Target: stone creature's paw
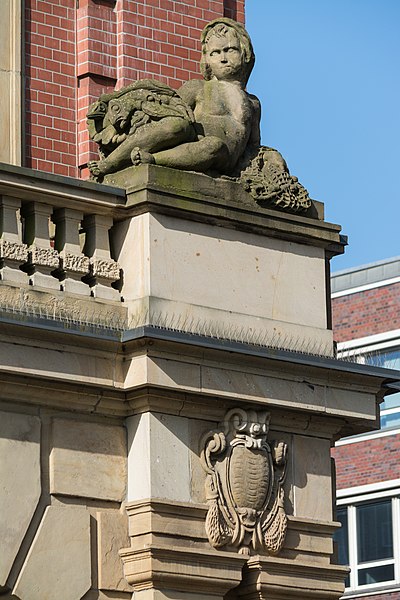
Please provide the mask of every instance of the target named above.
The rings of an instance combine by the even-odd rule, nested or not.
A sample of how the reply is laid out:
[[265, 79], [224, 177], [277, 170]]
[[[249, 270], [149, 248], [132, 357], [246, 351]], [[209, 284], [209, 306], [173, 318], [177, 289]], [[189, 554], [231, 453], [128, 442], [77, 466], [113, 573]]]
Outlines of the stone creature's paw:
[[131, 159], [133, 166], [137, 166], [141, 164], [154, 164], [155, 162], [153, 155], [145, 151], [140, 149], [139, 147], [136, 147], [132, 150], [131, 155]]
[[101, 165], [101, 161], [89, 161], [88, 163], [88, 167], [90, 171], [92, 174], [93, 175], [97, 177], [101, 175], [102, 173]]

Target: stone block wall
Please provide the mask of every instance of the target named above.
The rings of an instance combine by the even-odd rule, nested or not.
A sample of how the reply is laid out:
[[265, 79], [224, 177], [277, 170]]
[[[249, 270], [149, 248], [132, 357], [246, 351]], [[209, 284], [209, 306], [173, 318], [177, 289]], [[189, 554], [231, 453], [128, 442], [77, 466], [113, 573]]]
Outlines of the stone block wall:
[[0, 467], [4, 501], [0, 517], [0, 529], [5, 533], [0, 560], [0, 591], [6, 584], [13, 589], [13, 598], [40, 600], [44, 598], [62, 598], [66, 600], [112, 598], [123, 600], [130, 598], [132, 591], [124, 578], [118, 550], [128, 543], [126, 512], [122, 503], [126, 494], [126, 433], [124, 427], [104, 418], [93, 419], [42, 407], [22, 412], [0, 407], [0, 453], [7, 458]]
[[86, 114], [88, 107], [100, 94], [125, 86], [137, 79], [156, 78], [176, 88], [189, 79], [199, 77], [200, 44], [199, 39], [201, 30], [207, 22], [223, 15], [244, 22], [244, 0], [78, 0], [28, 0], [25, 9], [25, 33], [26, 115], [25, 124], [26, 146], [25, 165], [40, 170], [75, 177], [80, 175], [87, 176], [86, 163], [98, 153], [89, 141], [86, 129]]

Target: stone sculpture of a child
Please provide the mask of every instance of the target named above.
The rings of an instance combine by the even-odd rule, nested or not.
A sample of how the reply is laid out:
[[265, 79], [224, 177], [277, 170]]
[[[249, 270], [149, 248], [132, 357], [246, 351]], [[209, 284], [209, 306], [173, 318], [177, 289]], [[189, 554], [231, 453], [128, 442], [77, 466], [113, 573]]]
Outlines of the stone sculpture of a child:
[[233, 174], [241, 162], [245, 163], [260, 146], [260, 104], [257, 98], [247, 93], [245, 87], [254, 64], [254, 54], [250, 38], [242, 25], [227, 18], [219, 18], [209, 23], [204, 29], [201, 36], [202, 49], [201, 68], [205, 80], [193, 80], [186, 83], [178, 90], [178, 94], [193, 112], [194, 122], [173, 116], [143, 125], [130, 135], [109, 155], [98, 161], [91, 161], [88, 166], [94, 176], [98, 177], [133, 164], [149, 163], [181, 169], [222, 174]]

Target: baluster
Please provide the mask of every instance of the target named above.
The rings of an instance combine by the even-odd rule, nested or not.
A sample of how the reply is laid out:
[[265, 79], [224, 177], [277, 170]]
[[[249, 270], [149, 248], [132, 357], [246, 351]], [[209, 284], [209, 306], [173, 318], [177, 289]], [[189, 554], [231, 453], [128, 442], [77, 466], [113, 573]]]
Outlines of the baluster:
[[88, 285], [82, 281], [82, 276], [86, 275], [89, 271], [90, 263], [89, 258], [83, 254], [80, 248], [80, 241], [79, 236], [80, 224], [83, 218], [83, 213], [72, 209], [64, 209], [55, 210], [53, 217], [53, 221], [56, 225], [55, 248], [59, 253], [61, 258], [61, 266], [59, 274], [62, 290], [68, 292], [88, 295]]
[[22, 204], [18, 199], [7, 196], [0, 196], [0, 277], [2, 281], [13, 282], [19, 285], [28, 283], [27, 275], [18, 268], [28, 260], [28, 249], [26, 244], [22, 243], [21, 225], [18, 213]]
[[29, 280], [30, 284], [47, 289], [60, 290], [60, 283], [57, 275], [60, 264], [60, 260], [59, 253], [51, 247], [49, 231], [49, 223], [53, 210], [51, 206], [37, 202], [31, 202], [23, 207], [23, 215], [25, 219], [25, 241], [29, 247], [29, 257], [25, 269], [29, 275]]
[[117, 262], [111, 259], [109, 239], [109, 231], [113, 224], [112, 217], [100, 215], [88, 215], [84, 217], [83, 226], [86, 236], [83, 253], [90, 258], [90, 273], [85, 279], [90, 286], [92, 295], [99, 298], [114, 300], [120, 299], [120, 293], [110, 285], [119, 280], [120, 274], [120, 268]]

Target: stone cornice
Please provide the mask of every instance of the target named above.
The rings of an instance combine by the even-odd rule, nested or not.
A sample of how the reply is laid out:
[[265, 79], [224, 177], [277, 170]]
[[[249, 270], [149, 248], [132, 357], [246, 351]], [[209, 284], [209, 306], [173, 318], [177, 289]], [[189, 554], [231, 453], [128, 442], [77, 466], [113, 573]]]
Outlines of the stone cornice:
[[330, 256], [342, 253], [347, 241], [340, 234], [340, 226], [325, 222], [323, 218], [323, 204], [313, 201], [312, 210], [307, 217], [261, 207], [234, 181], [213, 178], [202, 174], [149, 165], [141, 165], [134, 170], [126, 191], [119, 187], [45, 173], [22, 167], [0, 164], [0, 194], [13, 197], [23, 201], [43, 202], [55, 207], [79, 210], [86, 214], [110, 215], [117, 221], [147, 212], [168, 214], [191, 220], [254, 233], [325, 248]]
[[182, 349], [186, 347], [185, 355], [195, 357], [209, 356], [210, 360], [224, 361], [224, 357], [230, 362], [236, 362], [235, 355], [240, 365], [244, 359], [257, 363], [261, 360], [264, 364], [268, 364], [269, 374], [281, 369], [280, 363], [287, 363], [295, 375], [299, 369], [304, 371], [304, 364], [308, 368], [307, 373], [324, 379], [324, 371], [328, 369], [330, 382], [339, 384], [344, 375], [355, 386], [360, 385], [360, 389], [374, 391], [399, 380], [398, 371], [385, 368], [327, 357], [281, 349], [259, 346], [228, 340], [224, 340], [178, 331], [174, 331], [146, 325], [124, 331], [116, 330], [115, 331], [93, 325], [93, 331], [74, 329], [73, 323], [65, 328], [57, 322], [38, 319], [30, 321], [29, 317], [21, 320], [4, 320], [0, 318], [2, 325], [2, 333], [14, 337], [32, 339], [30, 332], [36, 329], [35, 340], [47, 340], [51, 342], [86, 348], [100, 348], [105, 351], [128, 356], [133, 353], [147, 353], [146, 348], [151, 348], [153, 353], [156, 348], [163, 352], [182, 353]]
[[172, 215], [225, 227], [307, 244], [325, 248], [334, 255], [342, 253], [346, 242], [340, 234], [341, 226], [323, 221], [323, 204], [314, 201], [310, 216], [301, 216], [262, 207], [236, 182], [223, 179], [216, 179], [202, 174], [182, 171], [151, 165], [142, 165], [132, 173], [127, 191], [127, 208], [130, 215], [152, 212]]
[[85, 213], [108, 214], [115, 212], [117, 208], [125, 205], [125, 192], [121, 189], [68, 177], [51, 174], [23, 167], [18, 167], [6, 164], [0, 163], [0, 195], [10, 196], [26, 201], [35, 201], [50, 204], [55, 207], [77, 209]]

